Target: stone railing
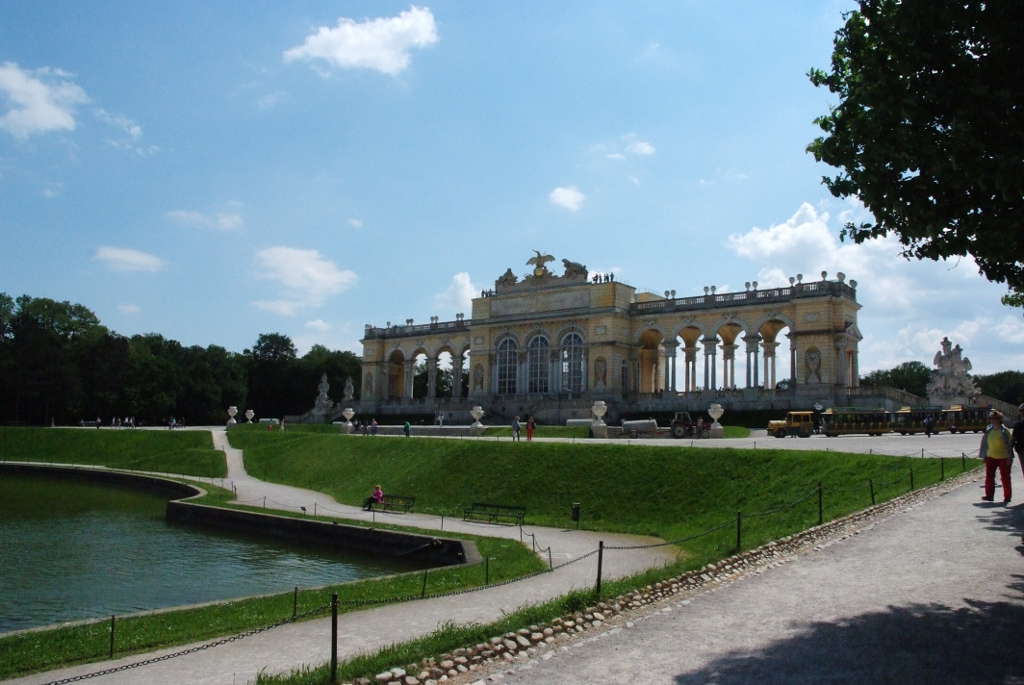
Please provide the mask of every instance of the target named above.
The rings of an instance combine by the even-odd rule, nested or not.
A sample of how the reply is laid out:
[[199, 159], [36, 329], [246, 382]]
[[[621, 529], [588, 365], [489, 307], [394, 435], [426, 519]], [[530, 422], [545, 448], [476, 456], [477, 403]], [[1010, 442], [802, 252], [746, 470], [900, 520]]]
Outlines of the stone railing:
[[631, 304], [630, 313], [654, 313], [741, 306], [748, 304], [758, 304], [788, 301], [795, 298], [830, 296], [844, 297], [856, 301], [856, 290], [845, 282], [831, 281], [820, 281], [779, 288], [753, 290], [731, 293], [721, 293], [661, 300]]
[[457, 320], [424, 324], [404, 325], [393, 325], [389, 327], [369, 327], [364, 330], [364, 340], [398, 337], [404, 337], [438, 333], [448, 331], [467, 332], [472, 324], [472, 319], [455, 319]]

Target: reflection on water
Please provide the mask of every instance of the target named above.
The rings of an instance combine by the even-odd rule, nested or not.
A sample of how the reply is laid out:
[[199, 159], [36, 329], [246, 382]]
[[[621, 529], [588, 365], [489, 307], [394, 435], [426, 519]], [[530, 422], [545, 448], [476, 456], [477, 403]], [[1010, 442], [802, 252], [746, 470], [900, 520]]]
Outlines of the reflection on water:
[[424, 566], [404, 561], [345, 553], [234, 532], [172, 524], [164, 521], [165, 497], [124, 487], [46, 474], [0, 473], [0, 632], [59, 622], [124, 613], [339, 582], [416, 569]]

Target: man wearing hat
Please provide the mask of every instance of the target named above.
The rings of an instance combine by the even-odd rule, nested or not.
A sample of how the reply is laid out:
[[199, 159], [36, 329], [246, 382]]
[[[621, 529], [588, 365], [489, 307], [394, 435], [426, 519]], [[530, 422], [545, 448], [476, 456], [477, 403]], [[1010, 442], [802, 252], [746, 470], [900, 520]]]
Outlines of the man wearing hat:
[[986, 501], [994, 501], [994, 482], [995, 470], [999, 470], [1003, 488], [1004, 504], [1008, 504], [1011, 500], [1012, 491], [1011, 486], [1010, 464], [1012, 455], [1011, 434], [1003, 425], [1003, 414], [994, 408], [989, 414], [989, 424], [986, 428], [981, 439], [979, 456], [984, 459], [986, 472], [985, 485], [985, 494], [982, 499]]

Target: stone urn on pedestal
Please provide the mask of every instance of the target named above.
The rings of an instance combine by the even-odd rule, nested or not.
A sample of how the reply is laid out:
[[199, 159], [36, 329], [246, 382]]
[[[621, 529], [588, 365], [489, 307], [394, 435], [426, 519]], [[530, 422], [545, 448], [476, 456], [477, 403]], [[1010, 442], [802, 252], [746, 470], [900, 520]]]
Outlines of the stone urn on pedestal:
[[593, 403], [592, 407], [593, 421], [591, 427], [591, 436], [597, 438], [607, 438], [607, 426], [604, 421], [603, 418], [607, 412], [607, 406], [606, 401], [598, 400]]
[[247, 420], [247, 422], [251, 424], [255, 415], [255, 411], [251, 409], [247, 409], [244, 414]]
[[480, 405], [476, 405], [471, 408], [470, 413], [472, 418], [474, 419], [474, 423], [472, 425], [473, 428], [482, 428], [484, 427], [480, 420], [485, 413]]
[[720, 403], [711, 403], [708, 408], [708, 415], [712, 418], [713, 422], [709, 430], [709, 438], [720, 438], [724, 437], [724, 429], [719, 421], [725, 410]]
[[229, 417], [227, 424], [227, 426], [232, 426], [237, 423], [235, 417], [238, 412], [237, 406], [229, 406], [227, 409], [227, 413]]
[[345, 428], [346, 433], [352, 433], [354, 428], [351, 420], [355, 413], [351, 407], [346, 407], [342, 412], [342, 416], [346, 419]]

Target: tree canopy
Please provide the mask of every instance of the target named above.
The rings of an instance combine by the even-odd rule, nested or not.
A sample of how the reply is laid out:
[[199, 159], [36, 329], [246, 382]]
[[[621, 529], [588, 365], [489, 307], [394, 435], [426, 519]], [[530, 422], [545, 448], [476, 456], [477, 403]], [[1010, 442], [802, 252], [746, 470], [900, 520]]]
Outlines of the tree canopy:
[[1005, 301], [1018, 304], [1024, 288], [1024, 241], [1020, 240], [1024, 201], [1024, 57], [1024, 2], [969, 0], [936, 3], [930, 0], [859, 0], [860, 9], [844, 15], [845, 25], [836, 32], [830, 72], [812, 68], [809, 79], [840, 97], [838, 105], [814, 121], [825, 133], [807, 147], [817, 160], [840, 169], [840, 173], [822, 180], [835, 197], [859, 197], [875, 221], [845, 225], [842, 235], [858, 242], [891, 233], [898, 237], [906, 257], [937, 259], [971, 255], [986, 279], [1006, 283], [1018, 296]]
[[927, 366], [918, 360], [903, 363], [892, 369], [874, 371], [861, 379], [861, 385], [878, 386], [888, 386], [898, 388], [922, 397], [926, 396], [926, 391], [931, 372]]

